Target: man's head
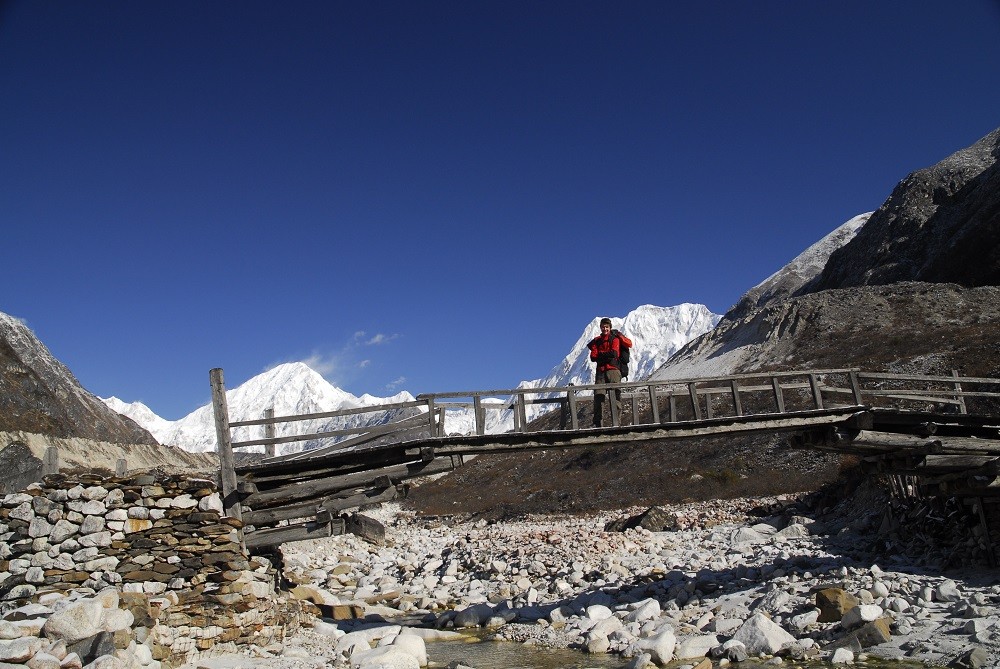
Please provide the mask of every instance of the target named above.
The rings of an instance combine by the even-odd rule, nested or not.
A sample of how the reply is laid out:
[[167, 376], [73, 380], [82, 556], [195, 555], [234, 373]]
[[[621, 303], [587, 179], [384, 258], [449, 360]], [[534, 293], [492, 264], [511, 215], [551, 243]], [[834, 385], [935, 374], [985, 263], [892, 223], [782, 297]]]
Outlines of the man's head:
[[600, 329], [603, 334], [607, 334], [611, 331], [612, 327], [612, 321], [608, 318], [602, 318], [600, 322]]

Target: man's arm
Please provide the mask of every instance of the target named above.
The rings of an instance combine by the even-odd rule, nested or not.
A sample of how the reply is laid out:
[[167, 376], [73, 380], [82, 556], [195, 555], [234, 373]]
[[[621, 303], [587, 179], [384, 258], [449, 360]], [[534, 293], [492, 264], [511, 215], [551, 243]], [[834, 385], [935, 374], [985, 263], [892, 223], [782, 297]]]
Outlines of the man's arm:
[[620, 343], [624, 344], [626, 347], [631, 348], [633, 344], [632, 343], [631, 339], [630, 339], [622, 333], [620, 331], [614, 330], [613, 333], [617, 339], [619, 339]]

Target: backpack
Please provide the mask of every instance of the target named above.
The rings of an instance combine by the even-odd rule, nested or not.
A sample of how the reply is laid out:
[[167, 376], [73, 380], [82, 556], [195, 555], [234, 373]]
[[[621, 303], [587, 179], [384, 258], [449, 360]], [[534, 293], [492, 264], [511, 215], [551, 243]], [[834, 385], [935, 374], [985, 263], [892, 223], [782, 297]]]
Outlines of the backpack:
[[[622, 378], [625, 379], [629, 374], [630, 351], [630, 347], [624, 346], [619, 340], [619, 352], [618, 365]], [[618, 330], [612, 330], [611, 336], [620, 338], [621, 334]]]

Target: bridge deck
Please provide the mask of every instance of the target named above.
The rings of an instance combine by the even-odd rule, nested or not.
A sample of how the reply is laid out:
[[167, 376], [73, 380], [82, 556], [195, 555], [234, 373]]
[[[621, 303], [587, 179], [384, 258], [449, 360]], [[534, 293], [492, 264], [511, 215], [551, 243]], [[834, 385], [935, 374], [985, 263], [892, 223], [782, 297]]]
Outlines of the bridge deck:
[[[828, 370], [623, 384], [625, 407], [631, 406], [631, 418], [612, 413], [613, 427], [580, 429], [578, 419], [589, 399], [583, 394], [601, 387], [597, 386], [461, 393], [475, 413], [476, 434], [444, 435], [445, 414], [461, 404], [443, 400], [454, 395], [428, 395], [415, 402], [330, 412], [318, 415], [331, 418], [381, 410], [397, 412], [396, 423], [276, 438], [273, 425], [317, 416], [273, 417], [229, 424], [220, 369], [213, 382], [226, 508], [246, 523], [245, 543], [255, 550], [289, 541], [353, 532], [378, 540], [382, 529], [359, 514], [344, 514], [365, 504], [395, 498], [406, 479], [449, 471], [462, 464], [463, 456], [545, 449], [561, 449], [758, 433], [784, 434], [792, 446], [858, 454], [886, 472], [920, 476], [941, 492], [1000, 493], [997, 460], [1000, 456], [1000, 417], [968, 414], [968, 402], [1000, 399], [1000, 380], [951, 377], [905, 377], [848, 370]], [[270, 458], [259, 464], [235, 467], [231, 448], [329, 437], [351, 436], [346, 441], [306, 452]], [[485, 434], [486, 394], [512, 393], [505, 409], [514, 416], [514, 431]], [[231, 429], [263, 425], [265, 438], [231, 442]], [[530, 423], [528, 408], [541, 404], [559, 408]], [[985, 389], [969, 391], [971, 384], [985, 385]]]

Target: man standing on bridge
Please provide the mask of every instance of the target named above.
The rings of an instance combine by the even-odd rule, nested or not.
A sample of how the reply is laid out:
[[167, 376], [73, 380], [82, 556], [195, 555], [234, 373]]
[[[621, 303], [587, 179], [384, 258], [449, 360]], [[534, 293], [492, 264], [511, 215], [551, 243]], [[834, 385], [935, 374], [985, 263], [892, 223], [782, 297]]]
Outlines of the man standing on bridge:
[[[620, 365], [623, 348], [632, 348], [632, 341], [617, 330], [612, 329], [612, 321], [608, 318], [602, 318], [600, 322], [601, 334], [589, 342], [590, 358], [596, 365], [595, 384], [616, 384], [621, 382], [622, 376]], [[607, 390], [595, 390], [593, 423], [594, 427], [602, 427], [603, 405]], [[613, 389], [615, 407], [620, 417], [621, 399], [621, 392], [620, 388]]]

